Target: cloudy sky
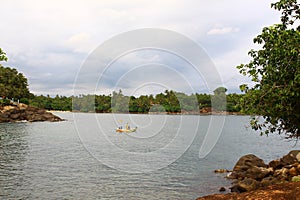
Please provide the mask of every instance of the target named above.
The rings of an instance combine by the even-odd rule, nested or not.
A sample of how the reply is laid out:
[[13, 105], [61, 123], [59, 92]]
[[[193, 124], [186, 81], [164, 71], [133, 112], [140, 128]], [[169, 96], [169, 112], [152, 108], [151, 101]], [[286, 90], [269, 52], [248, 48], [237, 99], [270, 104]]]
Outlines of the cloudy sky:
[[[1, 1], [0, 14], [1, 31], [0, 36], [0, 47], [7, 53], [9, 61], [1, 65], [15, 67], [28, 78], [31, 91], [35, 94], [66, 95], [73, 95], [74, 87], [82, 89], [82, 93], [88, 91], [87, 87], [91, 87], [91, 91], [98, 93], [109, 93], [113, 90], [122, 89], [126, 94], [137, 95], [145, 93], [154, 93], [168, 89], [172, 89], [183, 92], [209, 92], [206, 85], [208, 77], [205, 72], [198, 74], [193, 71], [191, 63], [170, 50], [150, 49], [141, 49], [137, 51], [131, 51], [114, 57], [102, 66], [98, 64], [104, 61], [96, 61], [101, 70], [89, 71], [95, 76], [94, 83], [90, 83], [91, 77], [86, 77], [86, 86], [81, 87], [83, 68], [87, 67], [89, 60], [96, 58], [90, 55], [106, 43], [127, 32], [148, 28], [149, 29], [167, 30], [185, 37], [196, 43], [202, 49], [211, 61], [210, 66], [215, 68], [222, 80], [220, 84], [228, 88], [230, 92], [239, 92], [238, 85], [250, 81], [237, 73], [235, 66], [250, 60], [246, 53], [252, 48], [258, 48], [252, 44], [252, 39], [260, 32], [262, 28], [279, 22], [279, 13], [270, 8], [271, 0], [228, 0], [224, 1], [216, 0], [155, 0], [151, 1], [139, 0], [54, 0], [50, 1], [24, 0]], [[106, 53], [98, 53], [96, 57], [102, 59], [114, 50], [106, 49]], [[138, 35], [126, 43], [135, 43], [136, 39], [144, 36]], [[173, 44], [178, 48], [181, 44], [179, 40], [174, 40]], [[157, 39], [163, 41], [162, 37]], [[202, 67], [206, 64], [202, 63]]]

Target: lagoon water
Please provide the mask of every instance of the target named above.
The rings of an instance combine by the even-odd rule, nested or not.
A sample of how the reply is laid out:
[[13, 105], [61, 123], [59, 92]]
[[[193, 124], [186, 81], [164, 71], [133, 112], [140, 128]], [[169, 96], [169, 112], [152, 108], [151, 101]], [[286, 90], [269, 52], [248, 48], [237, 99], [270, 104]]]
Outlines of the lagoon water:
[[[212, 116], [172, 115], [145, 115], [62, 113], [57, 112], [56, 114], [68, 121], [53, 123], [45, 122], [0, 124], [0, 199], [194, 199], [200, 196], [216, 193], [221, 186], [229, 187], [231, 182], [223, 178], [224, 174], [214, 174], [213, 170], [221, 168], [231, 169], [240, 156], [250, 153], [257, 155], [267, 162], [281, 156], [298, 147], [294, 142], [289, 142], [276, 135], [262, 137], [247, 127], [249, 116], [215, 116], [212, 120]], [[117, 133], [113, 130], [118, 126], [123, 125], [127, 122], [138, 127], [138, 132], [127, 134]], [[212, 134], [209, 130], [215, 131], [221, 129], [220, 134]], [[202, 153], [199, 157], [199, 151], [202, 147]], [[219, 123], [211, 123], [214, 119]]]

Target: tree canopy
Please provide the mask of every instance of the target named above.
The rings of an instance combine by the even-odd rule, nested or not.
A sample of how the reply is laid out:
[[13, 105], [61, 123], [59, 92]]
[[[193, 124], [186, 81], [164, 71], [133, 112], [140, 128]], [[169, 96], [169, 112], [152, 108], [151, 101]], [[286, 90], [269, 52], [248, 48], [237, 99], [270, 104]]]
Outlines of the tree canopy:
[[0, 61], [7, 61], [6, 53], [4, 52], [3, 51], [0, 47]]
[[[15, 99], [27, 98], [30, 96], [30, 92], [29, 92], [27, 79], [23, 74], [18, 72], [16, 69], [7, 67], [3, 67], [0, 63], [0, 97], [4, 98]], [[7, 58], [5, 53], [0, 48], [0, 61], [7, 61]]]
[[213, 105], [212, 104], [214, 110], [221, 111], [225, 111], [227, 106], [226, 103], [226, 93], [227, 89], [224, 87], [220, 87], [216, 88], [213, 92], [214, 92], [214, 95], [213, 95], [211, 100]]
[[259, 50], [252, 50], [248, 52], [252, 59], [248, 64], [243, 64], [237, 67], [243, 75], [251, 77], [255, 84], [252, 88], [245, 84], [240, 86], [241, 90], [245, 91], [245, 95], [240, 104], [244, 112], [249, 113], [254, 113], [259, 116], [263, 116], [264, 120], [259, 120], [259, 117], [253, 117], [250, 123], [253, 129], [261, 131], [261, 134], [267, 134], [275, 132], [284, 133], [289, 138], [300, 138], [300, 100], [299, 102], [300, 92], [300, 28], [299, 24], [300, 14], [300, 6], [297, 0], [280, 0], [279, 2], [271, 4], [271, 7], [282, 12], [281, 23], [268, 27], [263, 28], [262, 33], [252, 40], [263, 47]]

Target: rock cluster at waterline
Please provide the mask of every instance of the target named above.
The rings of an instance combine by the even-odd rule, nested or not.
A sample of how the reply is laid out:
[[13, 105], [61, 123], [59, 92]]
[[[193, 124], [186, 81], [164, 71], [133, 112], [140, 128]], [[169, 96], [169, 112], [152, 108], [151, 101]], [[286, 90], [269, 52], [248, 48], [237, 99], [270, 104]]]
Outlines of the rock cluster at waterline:
[[246, 155], [240, 158], [234, 167], [232, 172], [226, 177], [235, 180], [231, 189], [232, 192], [244, 192], [254, 190], [263, 187], [275, 184], [300, 181], [300, 150], [293, 150], [286, 155], [281, 158], [276, 160], [272, 160], [269, 164], [265, 164], [263, 160], [252, 154]]
[[7, 122], [27, 121], [31, 122], [42, 121], [48, 121], [52, 122], [63, 121], [62, 119], [43, 109], [41, 109], [29, 106], [25, 104], [20, 103], [20, 104], [4, 106], [5, 107], [0, 107], [0, 123]]
[[[270, 200], [285, 199], [299, 199], [300, 195], [300, 150], [293, 150], [286, 155], [279, 159], [273, 160], [267, 164], [263, 160], [252, 154], [249, 154], [241, 157], [236, 164], [233, 169], [227, 176], [227, 178], [233, 179], [233, 186], [230, 188], [233, 193], [221, 194], [215, 194], [197, 198], [197, 200], [217, 200], [234, 199], [238, 200], [251, 199], [266, 199]], [[216, 173], [227, 173], [230, 171], [222, 168], [214, 171]], [[222, 192], [226, 191], [226, 187], [221, 187], [218, 192]]]

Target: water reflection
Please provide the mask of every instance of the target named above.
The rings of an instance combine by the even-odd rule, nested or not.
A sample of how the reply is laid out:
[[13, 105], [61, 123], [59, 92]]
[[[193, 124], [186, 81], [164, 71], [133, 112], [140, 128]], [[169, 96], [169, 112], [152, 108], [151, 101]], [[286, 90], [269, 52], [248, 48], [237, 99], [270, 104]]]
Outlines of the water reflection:
[[[231, 169], [240, 156], [250, 153], [257, 155], [267, 162], [271, 159], [276, 159], [287, 153], [292, 149], [296, 148], [293, 143], [286, 143], [277, 136], [261, 137], [245, 128], [244, 125], [248, 123], [248, 117], [242, 116], [227, 116], [221, 137], [211, 153], [205, 159], [199, 159], [199, 149], [203, 141], [209, 119], [209, 116], [200, 116], [201, 122], [197, 135], [189, 148], [177, 161], [162, 169], [149, 173], [126, 173], [106, 166], [93, 157], [85, 147], [79, 137], [72, 120], [74, 113], [57, 113], [67, 121], [55, 123], [45, 122], [0, 124], [0, 199], [195, 199], [199, 196], [206, 195], [217, 192], [221, 186], [230, 186], [226, 179], [213, 173], [213, 169], [226, 168]], [[159, 142], [170, 141], [173, 135], [173, 129], [163, 134], [161, 140], [156, 140], [157, 135], [147, 138], [143, 137], [142, 127], [137, 133], [131, 135], [117, 134], [112, 130], [116, 127], [109, 119], [110, 114], [98, 114], [97, 118], [109, 131], [107, 137], [125, 151], [129, 149], [134, 151], [143, 152], [163, 147]], [[89, 114], [75, 113], [83, 117], [85, 127], [92, 127], [93, 115]], [[171, 125], [179, 121], [181, 116], [167, 116], [170, 121]], [[145, 124], [149, 122], [141, 116], [137, 116], [136, 123]], [[97, 146], [98, 150], [109, 152], [109, 148], [102, 143]], [[193, 130], [189, 127], [184, 127], [185, 133], [189, 133]], [[118, 161], [116, 155], [112, 154], [109, 159]], [[183, 116], [191, 122], [195, 116]], [[144, 145], [139, 144], [140, 140], [145, 140]], [[183, 134], [183, 141], [188, 134]]]
[[0, 189], [1, 187], [0, 197], [6, 197], [10, 194], [15, 192], [15, 188], [23, 184], [24, 170], [24, 165], [29, 151], [29, 147], [28, 142], [26, 137], [28, 136], [26, 129], [26, 123], [6, 123], [4, 124], [0, 124]]

